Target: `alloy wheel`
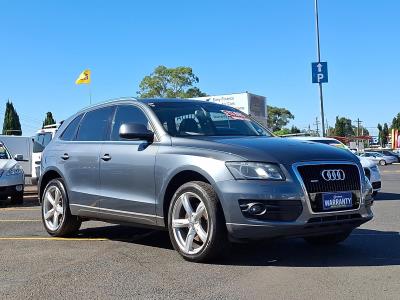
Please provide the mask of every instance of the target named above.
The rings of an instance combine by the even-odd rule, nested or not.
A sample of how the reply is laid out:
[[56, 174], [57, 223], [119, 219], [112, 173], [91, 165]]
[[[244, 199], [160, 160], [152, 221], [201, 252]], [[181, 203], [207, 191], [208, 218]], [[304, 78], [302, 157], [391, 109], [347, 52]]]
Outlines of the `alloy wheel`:
[[205, 246], [209, 235], [211, 225], [209, 221], [207, 209], [204, 203], [199, 196], [191, 192], [185, 192], [177, 199], [174, 205], [172, 215], [172, 228], [175, 240], [181, 250], [185, 253], [190, 255], [199, 253]]
[[58, 230], [62, 223], [64, 214], [63, 203], [63, 198], [60, 189], [56, 186], [50, 186], [47, 190], [44, 196], [43, 207], [43, 215], [46, 226], [51, 230], [54, 231]]

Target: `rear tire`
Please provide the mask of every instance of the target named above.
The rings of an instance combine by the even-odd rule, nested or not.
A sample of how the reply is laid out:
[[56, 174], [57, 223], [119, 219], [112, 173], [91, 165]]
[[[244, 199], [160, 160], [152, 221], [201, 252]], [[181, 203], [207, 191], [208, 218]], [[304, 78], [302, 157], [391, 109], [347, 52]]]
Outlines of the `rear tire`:
[[305, 237], [304, 240], [310, 244], [315, 245], [334, 245], [339, 243], [342, 242], [348, 238], [351, 233], [351, 231], [347, 232], [344, 232], [335, 234], [331, 234], [318, 236]]
[[12, 194], [10, 204], [13, 205], [22, 205], [24, 201], [24, 192], [22, 191], [20, 192], [16, 192], [13, 196]]
[[384, 160], [380, 160], [379, 163], [381, 166], [385, 166], [386, 165], [386, 161]]
[[203, 262], [208, 261], [219, 256], [226, 250], [229, 243], [227, 237], [227, 232], [222, 209], [218, 200], [217, 195], [210, 184], [198, 181], [193, 181], [183, 184], [176, 192], [171, 201], [168, 213], [168, 228], [171, 241], [174, 248], [184, 259], [193, 262]]
[[51, 236], [58, 237], [63, 237], [73, 235], [77, 233], [81, 225], [81, 220], [76, 216], [71, 215], [68, 198], [63, 180], [61, 178], [57, 178], [50, 181], [47, 185], [43, 193], [41, 201], [42, 209], [42, 220], [46, 230]]

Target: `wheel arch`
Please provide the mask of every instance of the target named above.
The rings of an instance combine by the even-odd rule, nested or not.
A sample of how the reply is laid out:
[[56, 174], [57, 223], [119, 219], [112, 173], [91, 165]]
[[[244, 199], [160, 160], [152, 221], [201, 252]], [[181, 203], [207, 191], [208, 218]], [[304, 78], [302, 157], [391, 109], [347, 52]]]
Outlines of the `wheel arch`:
[[[211, 176], [202, 170], [197, 168], [187, 168], [178, 170], [171, 176], [166, 185], [161, 197], [162, 201], [162, 205], [159, 205], [162, 209], [160, 216], [163, 216], [164, 226], [168, 226], [168, 210], [173, 196], [178, 188], [184, 184], [188, 182], [195, 181], [201, 181], [210, 184], [219, 197], [219, 193], [217, 189], [214, 181]], [[222, 210], [222, 208], [219, 198], [218, 200], [220, 205]]]
[[55, 169], [49, 169], [41, 176], [38, 187], [38, 194], [39, 202], [41, 202], [44, 190], [49, 182], [54, 179], [59, 178], [64, 179], [59, 170]]

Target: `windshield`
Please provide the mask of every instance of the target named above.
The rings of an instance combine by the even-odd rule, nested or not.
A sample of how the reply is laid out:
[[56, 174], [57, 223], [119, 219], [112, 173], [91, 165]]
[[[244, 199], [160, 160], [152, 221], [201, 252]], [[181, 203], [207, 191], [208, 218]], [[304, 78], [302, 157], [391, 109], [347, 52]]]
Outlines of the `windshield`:
[[201, 136], [271, 136], [270, 132], [259, 124], [252, 120], [246, 115], [240, 111], [230, 107], [213, 103], [202, 103], [186, 102], [182, 101], [181, 103], [177, 102], [157, 102], [148, 104], [157, 116], [167, 132], [171, 135], [176, 137]]
[[10, 159], [10, 156], [7, 150], [3, 144], [0, 144], [0, 159]]
[[33, 143], [33, 151], [34, 153], [38, 153], [43, 152], [44, 149], [49, 143], [52, 139], [52, 133], [50, 132], [42, 132], [44, 133], [39, 133], [34, 136]]

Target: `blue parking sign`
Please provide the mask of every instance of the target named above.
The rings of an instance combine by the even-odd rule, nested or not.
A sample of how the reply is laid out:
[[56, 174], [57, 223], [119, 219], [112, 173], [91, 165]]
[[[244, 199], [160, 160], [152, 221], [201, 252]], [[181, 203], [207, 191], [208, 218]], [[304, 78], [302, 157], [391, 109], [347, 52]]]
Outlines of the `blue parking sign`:
[[328, 71], [327, 62], [316, 62], [312, 63], [312, 82], [315, 83], [327, 83], [328, 81]]

